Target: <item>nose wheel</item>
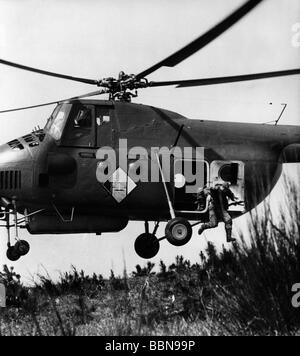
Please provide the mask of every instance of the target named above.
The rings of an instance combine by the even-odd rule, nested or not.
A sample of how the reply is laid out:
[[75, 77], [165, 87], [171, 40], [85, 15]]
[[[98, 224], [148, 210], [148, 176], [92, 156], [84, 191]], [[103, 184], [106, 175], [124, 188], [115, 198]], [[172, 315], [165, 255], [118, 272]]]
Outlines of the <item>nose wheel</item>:
[[[21, 256], [24, 256], [28, 254], [30, 250], [30, 246], [28, 242], [24, 240], [19, 239], [18, 235], [20, 224], [20, 218], [18, 221], [17, 209], [15, 200], [2, 212], [3, 216], [2, 219], [6, 221], [6, 225], [2, 227], [6, 226], [7, 232], [7, 244], [8, 248], [6, 254], [7, 258], [11, 261], [15, 261], [19, 260]], [[11, 228], [15, 228], [15, 239], [16, 241], [14, 245], [11, 244]], [[11, 215], [13, 216], [14, 220], [11, 225], [10, 219]]]
[[6, 255], [9, 260], [14, 262], [15, 261], [19, 260], [20, 256], [21, 257], [18, 253], [18, 252], [15, 248], [15, 246], [9, 246], [7, 250]]
[[28, 254], [30, 250], [30, 246], [28, 242], [24, 240], [18, 240], [14, 246], [10, 246], [8, 247], [6, 255], [9, 260], [11, 261], [15, 261], [19, 260], [19, 258]]
[[30, 250], [30, 246], [28, 242], [24, 240], [18, 240], [14, 246], [10, 246], [12, 245], [8, 244], [8, 247], [6, 255], [7, 257], [10, 261], [16, 261], [20, 259], [20, 257], [24, 256], [28, 254]]
[[24, 256], [28, 254], [30, 250], [30, 246], [28, 242], [24, 240], [18, 240], [15, 245], [14, 247], [17, 252], [20, 256]]

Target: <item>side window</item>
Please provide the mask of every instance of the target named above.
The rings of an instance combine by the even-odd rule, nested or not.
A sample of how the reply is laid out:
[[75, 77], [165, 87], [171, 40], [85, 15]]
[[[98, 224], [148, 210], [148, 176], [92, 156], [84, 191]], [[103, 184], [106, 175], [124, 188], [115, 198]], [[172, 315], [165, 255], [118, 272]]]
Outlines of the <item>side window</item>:
[[88, 147], [95, 147], [95, 128], [93, 116], [93, 106], [87, 105], [77, 104], [73, 106], [73, 107], [68, 120], [63, 139], [63, 145], [73, 146]]
[[110, 146], [112, 145], [112, 124], [111, 109], [107, 107], [103, 107], [99, 106], [97, 107], [96, 108], [96, 120], [97, 142], [97, 147]]
[[77, 128], [88, 129], [92, 128], [92, 114], [91, 109], [87, 108], [88, 107], [82, 107], [84, 108], [80, 108], [75, 118], [74, 119], [74, 127]]

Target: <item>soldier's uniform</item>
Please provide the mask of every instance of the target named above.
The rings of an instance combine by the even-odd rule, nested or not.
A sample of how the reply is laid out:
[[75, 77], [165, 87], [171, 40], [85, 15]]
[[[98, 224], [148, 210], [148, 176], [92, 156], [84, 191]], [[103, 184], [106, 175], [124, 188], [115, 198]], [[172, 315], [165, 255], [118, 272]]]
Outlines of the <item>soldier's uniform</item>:
[[209, 199], [208, 211], [209, 213], [209, 221], [201, 226], [198, 231], [199, 235], [205, 230], [214, 228], [218, 226], [219, 219], [225, 223], [226, 238], [228, 243], [236, 240], [232, 238], [232, 219], [228, 211], [229, 204], [228, 203], [228, 199], [234, 201], [237, 199], [232, 192], [229, 187], [229, 183], [217, 184], [214, 188], [205, 188], [200, 192], [198, 194], [197, 199], [200, 199], [201, 195]]

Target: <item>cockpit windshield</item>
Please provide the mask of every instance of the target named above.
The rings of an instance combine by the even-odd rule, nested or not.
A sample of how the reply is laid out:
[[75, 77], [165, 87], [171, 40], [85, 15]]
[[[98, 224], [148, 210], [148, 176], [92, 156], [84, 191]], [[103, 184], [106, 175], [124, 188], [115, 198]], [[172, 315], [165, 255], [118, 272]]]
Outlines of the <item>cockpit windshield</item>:
[[56, 140], [60, 140], [62, 136], [63, 130], [67, 119], [70, 113], [73, 104], [69, 104], [65, 103], [57, 106], [53, 112], [47, 123], [45, 127], [45, 131], [46, 131]]

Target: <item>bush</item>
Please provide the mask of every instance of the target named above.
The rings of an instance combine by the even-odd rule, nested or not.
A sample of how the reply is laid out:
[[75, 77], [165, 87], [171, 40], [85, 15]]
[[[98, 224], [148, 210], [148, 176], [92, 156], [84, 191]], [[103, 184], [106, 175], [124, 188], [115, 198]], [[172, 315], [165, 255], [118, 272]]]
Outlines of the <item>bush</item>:
[[[193, 264], [182, 256], [177, 256], [173, 264], [168, 267], [161, 260], [158, 273], [153, 272], [154, 264], [149, 262], [143, 267], [137, 265], [136, 270], [128, 277], [125, 269], [123, 276], [115, 276], [112, 270], [110, 278], [105, 281], [101, 275], [86, 276], [83, 271], [79, 272], [73, 267], [71, 272], [63, 273], [57, 283], [46, 277], [40, 276], [40, 282], [32, 288], [26, 288], [21, 284], [20, 276], [6, 266], [0, 276], [7, 287], [9, 316], [5, 322], [14, 324], [8, 328], [8, 335], [15, 329], [15, 323], [20, 326], [17, 330], [24, 330], [24, 334], [34, 333], [39, 335], [46, 334], [72, 335], [76, 333], [87, 335], [190, 335], [259, 335], [298, 334], [300, 329], [300, 309], [293, 308], [291, 304], [293, 284], [300, 282], [300, 194], [295, 185], [289, 183], [286, 188], [288, 200], [288, 210], [282, 211], [275, 219], [270, 212], [270, 208], [266, 205], [264, 214], [252, 213], [249, 227], [250, 241], [241, 235], [241, 242], [228, 249], [224, 248], [218, 252], [212, 243], [208, 243], [206, 250], [200, 253], [199, 263]], [[19, 308], [17, 314], [11, 306]], [[30, 331], [25, 328], [32, 324]]]
[[21, 276], [14, 271], [14, 267], [7, 268], [9, 267], [4, 264], [3, 270], [0, 274], [0, 278], [1, 282], [5, 285], [6, 289], [6, 302], [7, 306], [20, 307], [24, 303], [28, 296], [28, 289], [23, 286], [21, 282]]
[[104, 286], [104, 280], [102, 275], [97, 275], [94, 273], [91, 277], [85, 274], [85, 273], [82, 269], [79, 273], [74, 266], [72, 266], [72, 271], [61, 274], [58, 282], [54, 282], [49, 276], [45, 276], [39, 275], [39, 282], [35, 287], [44, 291], [49, 295], [54, 296], [58, 296], [70, 294], [82, 294], [86, 295], [90, 297], [97, 296]]
[[270, 207], [266, 205], [264, 214], [252, 213], [251, 222], [249, 229], [251, 233], [250, 244], [241, 236], [242, 242], [231, 251], [223, 250], [219, 257], [209, 255], [204, 268], [211, 267], [212, 262], [214, 264], [213, 279], [217, 287], [215, 291], [220, 309], [226, 314], [242, 323], [247, 328], [257, 332], [266, 331], [270, 333], [289, 333], [300, 327], [300, 311], [292, 307], [291, 302], [292, 295], [291, 291], [292, 285], [300, 281], [300, 195], [294, 184], [288, 183], [286, 187], [288, 200], [285, 211], [281, 210], [280, 216], [274, 219], [270, 212]]

